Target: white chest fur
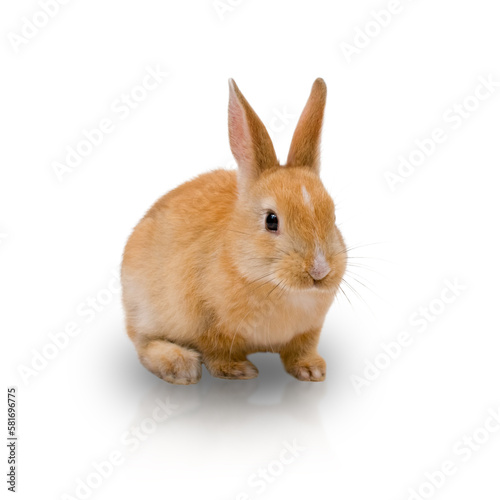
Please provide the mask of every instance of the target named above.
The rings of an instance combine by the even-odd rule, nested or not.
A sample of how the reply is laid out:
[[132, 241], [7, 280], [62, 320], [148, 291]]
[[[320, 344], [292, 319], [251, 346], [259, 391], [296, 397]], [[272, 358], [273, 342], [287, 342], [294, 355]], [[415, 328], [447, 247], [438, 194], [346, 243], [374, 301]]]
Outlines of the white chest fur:
[[262, 303], [241, 321], [238, 332], [254, 345], [269, 348], [289, 341], [295, 336], [321, 327], [333, 297], [325, 292], [309, 291], [293, 292], [278, 302], [269, 301]]

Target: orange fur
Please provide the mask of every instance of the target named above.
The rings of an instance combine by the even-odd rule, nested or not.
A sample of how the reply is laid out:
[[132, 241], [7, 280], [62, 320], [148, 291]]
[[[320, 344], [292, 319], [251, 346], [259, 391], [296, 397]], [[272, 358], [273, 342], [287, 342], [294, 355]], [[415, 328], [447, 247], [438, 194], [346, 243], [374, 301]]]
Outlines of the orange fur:
[[[326, 368], [324, 361], [315, 350], [324, 319], [341, 281], [346, 265], [346, 250], [342, 237], [335, 224], [334, 204], [319, 178], [319, 145], [326, 91], [323, 80], [317, 80], [295, 132], [287, 166], [279, 166], [267, 131], [233, 81], [230, 85], [229, 128], [231, 149], [238, 163], [238, 172], [219, 170], [204, 174], [178, 187], [158, 200], [132, 232], [125, 249], [122, 267], [123, 300], [127, 318], [127, 330], [144, 365], [151, 371], [169, 382], [185, 384], [199, 381], [201, 361], [212, 375], [225, 378], [254, 378], [258, 373], [256, 367], [246, 359], [248, 354], [259, 351], [279, 352], [286, 370], [300, 380], [323, 380]], [[270, 209], [279, 216], [279, 230], [273, 234], [265, 228], [265, 217]], [[321, 267], [331, 271], [321, 280], [313, 279], [311, 270], [318, 268], [318, 253], [321, 253]]]

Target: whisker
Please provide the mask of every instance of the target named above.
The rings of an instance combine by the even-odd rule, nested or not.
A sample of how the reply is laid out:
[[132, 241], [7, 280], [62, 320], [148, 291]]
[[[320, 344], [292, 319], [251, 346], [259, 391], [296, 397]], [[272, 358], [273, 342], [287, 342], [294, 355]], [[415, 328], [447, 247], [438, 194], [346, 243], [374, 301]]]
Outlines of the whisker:
[[[384, 243], [385, 242], [376, 242], [372, 243], [362, 244], [354, 246], [349, 246], [333, 255], [333, 257], [334, 257], [341, 254], [347, 254], [351, 252], [360, 248], [362, 248], [375, 245], [380, 245]], [[352, 256], [348, 255], [348, 259]]]
[[353, 286], [343, 278], [341, 279], [358, 298], [365, 306], [369, 311], [371, 314], [371, 315], [375, 317], [375, 315], [373, 311], [368, 304], [364, 298], [363, 300], [363, 298]]
[[273, 287], [266, 297], [267, 300], [275, 289], [279, 287], [284, 280], [281, 280], [278, 284]]
[[348, 255], [347, 258], [348, 260], [353, 259], [366, 259], [377, 260], [385, 262], [391, 264], [393, 264], [393, 262], [389, 261], [389, 260], [378, 257], [369, 256], [371, 257], [363, 256], [356, 256]]
[[339, 285], [338, 287], [341, 292], [344, 296], [350, 305], [352, 309], [353, 308], [352, 304], [350, 300], [340, 284]]
[[280, 300], [288, 289], [289, 288], [285, 285], [281, 285], [283, 286], [280, 286], [281, 292], [277, 297], [277, 300]]
[[387, 243], [385, 242], [373, 242], [371, 243], [360, 244], [353, 246], [348, 246], [346, 247], [346, 251], [352, 251], [357, 249], [366, 247], [370, 246], [381, 245]]
[[[363, 286], [366, 286], [365, 282], [369, 284], [370, 286], [374, 287], [374, 284], [369, 280], [365, 277], [354, 272], [349, 270], [346, 270], [345, 276], [346, 276], [355, 280], [360, 280], [360, 281], [360, 282]], [[361, 279], [365, 281], [361, 283]]]
[[273, 272], [267, 273], [260, 277], [256, 279], [251, 281], [244, 286], [248, 286], [257, 282], [265, 278], [274, 274], [274, 270]]
[[354, 280], [362, 286], [372, 293], [381, 300], [383, 300], [381, 296], [368, 286], [359, 279], [354, 276], [351, 274], [352, 275], [348, 275], [348, 277]]
[[271, 280], [268, 280], [261, 284], [251, 290], [252, 292], [263, 286], [265, 286], [265, 285], [273, 282], [273, 279], [269, 279]]
[[363, 301], [362, 297], [359, 294], [352, 286], [352, 285], [345, 280], [345, 278], [342, 278], [342, 280], [349, 288], [359, 299]]
[[357, 262], [355, 263], [348, 262], [347, 264], [347, 268], [349, 269], [352, 267], [363, 269], [368, 271], [377, 273], [381, 275], [382, 275], [382, 273], [373, 267], [358, 263]]
[[[352, 268], [351, 270], [351, 266], [348, 266], [345, 271], [345, 272], [347, 275], [352, 274], [352, 275], [364, 280], [372, 285], [373, 285], [367, 277], [362, 274], [361, 273], [366, 269], [361, 267], [362, 271], [360, 271], [357, 269], [353, 270]], [[354, 266], [357, 267], [359, 266]]]

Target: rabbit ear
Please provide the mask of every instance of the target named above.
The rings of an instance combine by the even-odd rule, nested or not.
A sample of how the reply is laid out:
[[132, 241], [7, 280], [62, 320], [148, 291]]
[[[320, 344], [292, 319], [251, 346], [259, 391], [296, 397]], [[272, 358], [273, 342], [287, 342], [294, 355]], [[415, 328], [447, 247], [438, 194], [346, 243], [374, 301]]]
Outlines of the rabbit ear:
[[229, 138], [231, 150], [239, 168], [239, 182], [245, 185], [257, 178], [263, 170], [279, 165], [270, 137], [264, 125], [247, 101], [237, 86], [233, 79], [229, 79]]
[[287, 161], [287, 166], [307, 166], [313, 169], [317, 173], [319, 173], [320, 159], [320, 150], [321, 132], [327, 91], [325, 81], [319, 77], [313, 84], [310, 96], [302, 113], [293, 136]]

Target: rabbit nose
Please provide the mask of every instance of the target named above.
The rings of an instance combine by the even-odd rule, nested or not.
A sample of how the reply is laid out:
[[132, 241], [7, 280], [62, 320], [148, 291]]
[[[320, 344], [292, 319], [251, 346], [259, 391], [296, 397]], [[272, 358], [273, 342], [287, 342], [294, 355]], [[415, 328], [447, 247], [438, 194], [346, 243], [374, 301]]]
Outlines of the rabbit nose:
[[323, 253], [321, 251], [317, 251], [313, 262], [311, 267], [309, 271], [308, 271], [310, 275], [316, 282], [322, 279], [328, 275], [331, 269], [330, 268]]

